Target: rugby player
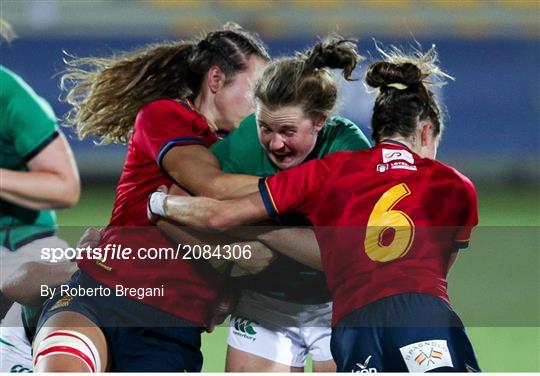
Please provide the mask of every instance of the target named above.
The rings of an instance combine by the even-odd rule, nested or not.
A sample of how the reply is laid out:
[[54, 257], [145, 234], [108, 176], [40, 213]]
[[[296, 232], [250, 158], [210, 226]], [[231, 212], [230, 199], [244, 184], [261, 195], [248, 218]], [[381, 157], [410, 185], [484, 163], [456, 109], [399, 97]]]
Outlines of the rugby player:
[[[23, 344], [28, 342], [21, 324], [21, 309], [30, 316], [34, 312], [31, 307], [22, 307], [18, 304], [12, 305], [12, 300], [2, 296], [4, 282], [24, 263], [40, 259], [42, 247], [67, 247], [67, 243], [55, 235], [57, 227], [54, 209], [73, 207], [78, 202], [80, 190], [79, 174], [70, 147], [59, 128], [51, 106], [33, 90], [18, 74], [0, 65], [0, 258], [0, 319], [3, 319], [0, 328], [0, 372], [23, 372], [28, 369], [27, 364], [15, 363], [10, 355], [19, 352], [28, 358], [29, 354], [24, 352]], [[5, 21], [0, 20], [0, 41], [10, 41], [10, 27]], [[12, 307], [4, 319], [4, 315], [8, 306]]]
[[[121, 243], [124, 247], [170, 247], [171, 243], [146, 217], [146, 197], [161, 184], [171, 185], [176, 182], [192, 193], [200, 194], [211, 191], [213, 197], [226, 197], [226, 190], [239, 193], [246, 179], [239, 175], [230, 175], [225, 178], [239, 183], [223, 186], [212, 178], [212, 171], [220, 171], [218, 163], [207, 148], [221, 137], [219, 132], [233, 130], [253, 109], [252, 100], [246, 95], [254, 74], [270, 60], [259, 38], [232, 24], [197, 40], [156, 44], [143, 49], [106, 59], [76, 59], [70, 62], [70, 70], [63, 77], [63, 84], [74, 83], [66, 97], [73, 107], [67, 122], [76, 127], [81, 137], [92, 135], [100, 137], [103, 142], [129, 142], [125, 165], [119, 183], [111, 221], [103, 233], [101, 245]], [[133, 259], [85, 260], [79, 262], [80, 272], [75, 274], [69, 285], [89, 289], [122, 284], [130, 288], [149, 288], [165, 285], [165, 297], [148, 296], [141, 300], [125, 297], [63, 297], [58, 295], [45, 306], [34, 342], [34, 363], [36, 371], [199, 371], [201, 367], [200, 336], [219, 290], [221, 278], [200, 265], [180, 259], [152, 261]]]
[[[275, 61], [267, 67], [255, 89], [254, 98], [259, 104], [257, 114], [251, 116], [225, 140], [212, 146], [224, 172], [249, 174], [264, 177], [336, 151], [365, 149], [371, 145], [355, 124], [339, 116], [329, 116], [336, 103], [337, 85], [327, 68], [341, 68], [347, 80], [359, 59], [352, 42], [338, 38], [328, 38], [314, 46], [308, 53]], [[279, 256], [264, 272], [239, 280], [237, 284], [243, 291], [237, 307], [230, 320], [226, 372], [280, 372], [303, 371], [308, 353], [312, 355], [314, 372], [335, 371], [335, 364], [330, 353], [331, 317], [331, 296], [321, 271], [304, 265], [289, 257]], [[297, 217], [289, 217], [282, 224], [308, 226], [310, 221]], [[286, 235], [270, 231], [260, 235], [258, 240]], [[309, 239], [304, 236], [300, 241], [309, 244]], [[252, 326], [251, 332], [245, 332], [246, 325]], [[272, 81], [272, 87], [264, 86]], [[311, 244], [317, 249], [316, 241]]]
[[366, 84], [379, 89], [372, 116], [372, 137], [377, 146], [365, 151], [336, 153], [301, 165], [260, 181], [259, 192], [240, 199], [225, 201], [203, 198], [167, 196], [161, 201], [164, 205], [150, 210], [164, 213], [165, 217], [194, 227], [220, 229], [290, 213], [299, 213], [307, 216], [315, 227], [326, 278], [333, 297], [332, 334], [331, 349], [339, 371], [376, 372], [475, 371], [479, 369], [473, 349], [459, 318], [450, 307], [447, 292], [446, 276], [460, 249], [467, 247], [471, 231], [478, 221], [476, 191], [471, 181], [454, 169], [435, 160], [443, 125], [440, 107], [428, 84], [443, 73], [436, 65], [437, 56], [433, 47], [425, 54], [409, 58], [398, 50], [385, 54], [386, 60], [373, 63], [367, 72]]
[[68, 280], [78, 269], [76, 263], [68, 261], [56, 263], [31, 261], [23, 264], [6, 278], [0, 286], [5, 296], [16, 303], [8, 313], [5, 320], [11, 323], [7, 328], [2, 327], [0, 338], [0, 372], [33, 372], [32, 350], [31, 346], [35, 333], [38, 318], [41, 313], [43, 301], [48, 298], [43, 296], [42, 291], [43, 285], [53, 288]]
[[[274, 92], [260, 90], [254, 95], [268, 107], [280, 107], [284, 116], [264, 126], [257, 127], [254, 116], [249, 117], [229, 137], [211, 147], [225, 172], [269, 176], [279, 170], [288, 168], [308, 160], [341, 150], [358, 150], [369, 146], [367, 139], [355, 124], [338, 116], [328, 117], [336, 102], [337, 84], [325, 68], [342, 68], [348, 80], [358, 58], [354, 44], [341, 38], [329, 38], [314, 47], [305, 55], [280, 60], [270, 65], [263, 74], [265, 81], [280, 82], [273, 87]], [[314, 371], [327, 371], [336, 370], [329, 350], [331, 305], [329, 292], [321, 273], [312, 268], [305, 267], [289, 258], [281, 257], [270, 270], [252, 278], [245, 278], [236, 282], [240, 286], [252, 286], [251, 291], [246, 291], [242, 296], [239, 307], [231, 321], [248, 320], [252, 322], [256, 337], [245, 338], [246, 333], [238, 333], [238, 325], [231, 325], [226, 371], [280, 371], [303, 370], [308, 352], [314, 354]], [[191, 242], [183, 231], [164, 223], [157, 224], [179, 243]], [[285, 235], [287, 231], [271, 231], [260, 235], [262, 240]], [[309, 243], [309, 239], [298, 231], [293, 234], [302, 237], [302, 243], [318, 248], [316, 242]], [[298, 77], [296, 86], [289, 86], [294, 77]], [[202, 245], [210, 243], [206, 235]], [[259, 307], [255, 313], [247, 307]], [[320, 266], [320, 260], [317, 255], [315, 263]], [[264, 114], [260, 114], [260, 119], [266, 119]]]
[[[66, 243], [54, 235], [57, 227], [54, 209], [73, 207], [78, 202], [80, 190], [78, 171], [70, 147], [59, 128], [53, 111], [49, 104], [41, 97], [18, 75], [4, 66], [0, 66], [0, 155], [0, 246], [0, 283], [24, 262], [39, 260], [41, 247], [66, 247]], [[8, 29], [8, 25], [0, 20], [3, 34]], [[6, 40], [7, 36], [2, 36], [0, 40]]]

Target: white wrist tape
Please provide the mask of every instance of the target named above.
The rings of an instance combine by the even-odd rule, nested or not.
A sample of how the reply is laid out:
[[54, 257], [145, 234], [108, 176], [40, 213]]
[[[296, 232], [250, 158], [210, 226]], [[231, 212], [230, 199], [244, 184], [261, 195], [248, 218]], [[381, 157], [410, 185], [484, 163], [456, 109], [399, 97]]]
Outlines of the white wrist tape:
[[165, 201], [168, 195], [162, 192], [153, 192], [150, 197], [149, 204], [150, 210], [153, 214], [161, 216], [165, 216], [165, 206], [164, 208]]

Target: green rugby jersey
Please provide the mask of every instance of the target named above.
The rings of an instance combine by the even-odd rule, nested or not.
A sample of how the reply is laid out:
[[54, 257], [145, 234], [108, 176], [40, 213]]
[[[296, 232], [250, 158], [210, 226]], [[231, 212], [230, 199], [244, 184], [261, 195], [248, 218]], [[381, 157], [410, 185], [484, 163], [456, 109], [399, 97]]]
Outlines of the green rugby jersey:
[[[250, 289], [274, 298], [306, 304], [316, 304], [331, 301], [330, 294], [326, 285], [323, 273], [299, 263], [285, 256], [280, 256], [269, 267], [259, 274], [242, 278], [242, 286], [250, 286]], [[243, 121], [239, 127], [224, 140], [214, 144], [211, 149], [218, 159], [223, 171], [229, 173], [239, 173], [259, 176], [263, 177], [272, 175], [279, 171], [268, 157], [258, 138], [255, 115], [251, 115]], [[337, 151], [352, 151], [370, 148], [370, 143], [358, 126], [348, 119], [338, 116], [330, 116], [319, 133], [315, 147], [306, 160], [323, 157]], [[310, 225], [308, 220], [297, 216], [287, 216], [284, 220], [285, 225]]]
[[[47, 102], [36, 94], [33, 90], [21, 77], [0, 65], [0, 167], [11, 170], [20, 171], [28, 171], [27, 162], [37, 155], [40, 151], [56, 138], [59, 133], [56, 119], [53, 110]], [[0, 199], [0, 245], [13, 251], [35, 239], [54, 234], [56, 227], [56, 220], [54, 212], [50, 210], [36, 211], [19, 206]]]

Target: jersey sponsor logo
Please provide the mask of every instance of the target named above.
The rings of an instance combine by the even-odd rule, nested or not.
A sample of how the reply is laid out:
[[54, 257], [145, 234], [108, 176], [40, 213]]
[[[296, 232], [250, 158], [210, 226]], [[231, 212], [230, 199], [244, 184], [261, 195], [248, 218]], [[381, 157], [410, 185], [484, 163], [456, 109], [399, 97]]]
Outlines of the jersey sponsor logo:
[[377, 172], [384, 172], [388, 170], [389, 166], [386, 162], [385, 164], [377, 164], [376, 168]]
[[102, 268], [108, 271], [111, 271], [112, 269], [112, 267], [108, 265], [106, 265], [103, 261], [99, 260], [95, 262], [97, 263], [96, 264]]
[[409, 372], [421, 373], [442, 367], [453, 367], [453, 363], [446, 340], [428, 340], [426, 341], [416, 342], [400, 348], [401, 353]]
[[363, 365], [362, 363], [356, 363], [355, 367], [353, 368], [352, 373], [376, 373], [378, 372], [376, 368], [368, 366], [370, 359], [371, 361], [372, 356], [371, 355], [364, 361]]
[[406, 162], [402, 161], [396, 161], [398, 162], [387, 163], [377, 164], [376, 167], [377, 172], [385, 172], [389, 170], [398, 169], [402, 169], [414, 171], [417, 171], [417, 167]]
[[67, 295], [69, 296], [64, 296], [57, 301], [49, 310], [49, 311], [53, 311], [57, 309], [62, 308], [69, 306], [69, 305], [73, 299], [73, 296], [71, 296]]
[[235, 330], [232, 332], [236, 335], [254, 341], [256, 340], [255, 336], [257, 332], [253, 326], [254, 324], [259, 325], [259, 323], [253, 320], [248, 319], [239, 316], [232, 319], [232, 324]]
[[19, 364], [15, 364], [17, 365], [12, 366], [10, 370], [10, 373], [30, 373], [34, 372], [30, 369]]
[[383, 162], [386, 163], [396, 160], [401, 160], [409, 162], [410, 164], [414, 164], [414, 158], [412, 154], [408, 151], [407, 150], [385, 149], [383, 147], [382, 152]]
[[403, 169], [415, 171], [417, 170], [417, 167], [408, 163], [401, 161], [397, 161], [399, 162], [392, 162], [390, 165], [390, 169]]

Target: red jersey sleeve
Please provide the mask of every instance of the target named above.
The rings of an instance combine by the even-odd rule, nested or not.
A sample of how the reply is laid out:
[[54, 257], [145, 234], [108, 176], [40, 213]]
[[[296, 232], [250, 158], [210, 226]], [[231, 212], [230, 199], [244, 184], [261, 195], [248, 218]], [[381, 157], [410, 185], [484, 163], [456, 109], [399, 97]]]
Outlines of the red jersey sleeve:
[[458, 173], [460, 176], [463, 184], [462, 193], [464, 206], [463, 207], [459, 221], [459, 226], [456, 232], [456, 235], [454, 240], [457, 248], [468, 248], [470, 237], [473, 229], [478, 223], [478, 202], [476, 189], [471, 181], [466, 177]]
[[320, 194], [331, 180], [329, 176], [332, 170], [330, 161], [326, 158], [324, 159], [316, 159], [284, 171], [282, 171], [270, 177], [260, 179], [259, 184], [259, 190], [268, 213], [272, 217], [288, 213], [298, 213], [307, 216], [320, 201]]
[[187, 103], [179, 102], [171, 100], [156, 100], [144, 106], [140, 111], [136, 117], [133, 137], [133, 143], [140, 147], [145, 154], [157, 161], [158, 164], [161, 168], [161, 162], [166, 153], [175, 146], [199, 144], [204, 144], [204, 140], [201, 136], [200, 128], [204, 126], [201, 122], [200, 116], [190, 109]]

